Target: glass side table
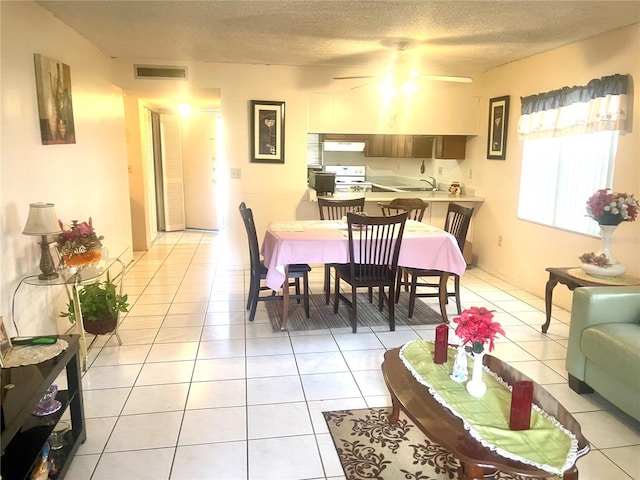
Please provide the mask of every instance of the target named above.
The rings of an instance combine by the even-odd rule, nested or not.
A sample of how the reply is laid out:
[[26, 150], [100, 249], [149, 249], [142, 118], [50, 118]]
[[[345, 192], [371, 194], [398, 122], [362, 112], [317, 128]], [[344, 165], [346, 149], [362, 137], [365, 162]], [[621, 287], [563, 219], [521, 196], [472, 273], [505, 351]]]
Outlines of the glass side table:
[[[79, 293], [83, 285], [90, 284], [100, 280], [103, 275], [110, 271], [112, 267], [116, 266], [120, 268], [120, 274], [119, 293], [122, 294], [122, 290], [126, 268], [122, 258], [129, 248], [125, 245], [108, 245], [103, 248], [103, 257], [97, 262], [89, 265], [59, 269], [57, 278], [48, 280], [40, 280], [37, 275], [32, 275], [25, 278], [24, 283], [35, 286], [62, 286], [66, 288], [69, 300], [73, 302], [77, 320], [75, 324], [78, 330], [82, 366], [82, 370], [86, 372], [86, 362], [88, 351], [81, 311]], [[119, 319], [117, 320], [114, 332], [119, 344], [122, 345], [118, 330]]]

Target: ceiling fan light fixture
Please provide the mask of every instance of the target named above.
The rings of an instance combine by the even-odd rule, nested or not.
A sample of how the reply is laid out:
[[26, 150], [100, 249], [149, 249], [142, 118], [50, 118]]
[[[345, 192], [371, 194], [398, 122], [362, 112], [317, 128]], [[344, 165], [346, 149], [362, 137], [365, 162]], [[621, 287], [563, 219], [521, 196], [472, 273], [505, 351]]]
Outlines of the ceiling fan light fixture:
[[386, 81], [382, 83], [381, 88], [382, 94], [386, 97], [392, 97], [396, 95], [397, 94], [397, 90], [392, 80], [386, 80]]
[[410, 79], [404, 83], [400, 88], [400, 89], [405, 95], [410, 96], [417, 92], [418, 90], [418, 86], [414, 80]]

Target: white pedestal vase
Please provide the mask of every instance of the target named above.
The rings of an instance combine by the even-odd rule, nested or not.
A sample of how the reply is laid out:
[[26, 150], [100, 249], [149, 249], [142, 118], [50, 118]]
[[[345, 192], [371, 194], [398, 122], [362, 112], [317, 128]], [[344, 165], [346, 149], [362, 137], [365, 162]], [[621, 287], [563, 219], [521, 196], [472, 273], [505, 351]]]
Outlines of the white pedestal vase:
[[582, 263], [581, 267], [584, 272], [591, 275], [610, 277], [614, 277], [624, 274], [626, 270], [625, 266], [619, 263], [612, 253], [611, 247], [613, 235], [618, 225], [600, 225], [601, 237], [601, 248], [594, 254], [597, 256], [604, 254], [609, 261], [609, 265], [602, 267], [595, 265]]
[[473, 364], [472, 377], [470, 381], [466, 384], [466, 389], [472, 396], [477, 397], [482, 397], [485, 393], [487, 389], [486, 385], [482, 379], [482, 367], [483, 363], [484, 351], [480, 353], [473, 353], [473, 357], [474, 359]]
[[619, 264], [618, 260], [614, 256], [612, 252], [611, 247], [613, 234], [619, 225], [600, 225], [601, 239], [601, 249], [595, 254], [598, 255], [604, 254], [608, 259], [610, 264], [613, 265]]

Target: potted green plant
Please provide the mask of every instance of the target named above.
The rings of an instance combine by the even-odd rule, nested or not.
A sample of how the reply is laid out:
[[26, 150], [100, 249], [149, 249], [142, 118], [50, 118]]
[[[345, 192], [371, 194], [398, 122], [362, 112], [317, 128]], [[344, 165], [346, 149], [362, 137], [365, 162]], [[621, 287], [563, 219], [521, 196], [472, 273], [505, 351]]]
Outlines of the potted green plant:
[[[110, 332], [115, 329], [119, 312], [127, 312], [129, 305], [127, 302], [128, 298], [126, 294], [121, 295], [117, 292], [117, 288], [107, 275], [106, 280], [85, 285], [79, 292], [80, 305], [84, 328], [86, 332], [97, 335]], [[71, 323], [75, 323], [77, 318], [73, 301], [70, 298], [66, 312], [61, 312], [59, 316], [69, 318]]]

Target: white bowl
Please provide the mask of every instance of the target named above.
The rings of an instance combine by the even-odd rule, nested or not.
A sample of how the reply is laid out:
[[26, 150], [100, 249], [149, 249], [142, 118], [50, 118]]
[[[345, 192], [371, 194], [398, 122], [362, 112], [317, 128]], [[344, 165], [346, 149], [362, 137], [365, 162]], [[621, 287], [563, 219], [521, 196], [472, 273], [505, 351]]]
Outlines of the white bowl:
[[614, 277], [619, 276], [625, 273], [626, 269], [625, 265], [619, 264], [615, 264], [604, 267], [597, 266], [592, 264], [581, 263], [580, 267], [583, 271], [589, 275], [604, 277]]

